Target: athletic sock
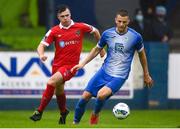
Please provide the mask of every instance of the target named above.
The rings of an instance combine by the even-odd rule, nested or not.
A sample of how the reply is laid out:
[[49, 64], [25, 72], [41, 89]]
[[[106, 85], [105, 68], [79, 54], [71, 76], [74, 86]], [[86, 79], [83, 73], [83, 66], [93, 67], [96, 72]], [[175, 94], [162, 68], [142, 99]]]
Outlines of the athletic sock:
[[104, 105], [106, 101], [107, 100], [102, 100], [96, 99], [94, 111], [94, 114], [98, 114], [100, 112]]
[[74, 122], [75, 122], [79, 123], [85, 111], [86, 106], [88, 102], [88, 101], [82, 98], [81, 98], [77, 104], [75, 109]]
[[57, 103], [60, 111], [60, 113], [65, 113], [66, 111], [66, 96], [64, 92], [63, 94], [57, 95], [56, 96]]
[[55, 87], [51, 85], [47, 85], [47, 86], [44, 92], [43, 93], [40, 105], [38, 108], [39, 113], [40, 112], [43, 112], [46, 107], [50, 101], [54, 93]]

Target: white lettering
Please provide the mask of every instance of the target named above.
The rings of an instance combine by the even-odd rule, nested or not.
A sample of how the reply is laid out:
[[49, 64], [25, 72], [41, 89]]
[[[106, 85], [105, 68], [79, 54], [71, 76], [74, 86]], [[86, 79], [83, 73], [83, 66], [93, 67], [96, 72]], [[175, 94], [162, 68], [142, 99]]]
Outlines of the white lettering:
[[78, 44], [80, 42], [77, 40], [74, 40], [70, 41], [66, 41], [65, 43], [66, 47], [68, 45]]

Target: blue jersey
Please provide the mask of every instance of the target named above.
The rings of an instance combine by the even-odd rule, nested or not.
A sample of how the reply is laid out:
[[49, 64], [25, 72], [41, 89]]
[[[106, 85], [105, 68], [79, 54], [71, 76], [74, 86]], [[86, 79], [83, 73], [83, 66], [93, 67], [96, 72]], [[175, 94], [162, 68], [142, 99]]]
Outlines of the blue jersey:
[[141, 35], [134, 30], [130, 28], [129, 27], [127, 31], [124, 35], [123, 33], [122, 35], [117, 32], [115, 27], [113, 27], [103, 32], [102, 36], [100, 40], [97, 45], [99, 48], [103, 48], [106, 44], [107, 46], [107, 56], [102, 66], [102, 69], [109, 75], [115, 77], [119, 77], [125, 79], [128, 77], [130, 71], [132, 59], [133, 59], [134, 53], [137, 49], [138, 52], [142, 51], [144, 47], [143, 42]]

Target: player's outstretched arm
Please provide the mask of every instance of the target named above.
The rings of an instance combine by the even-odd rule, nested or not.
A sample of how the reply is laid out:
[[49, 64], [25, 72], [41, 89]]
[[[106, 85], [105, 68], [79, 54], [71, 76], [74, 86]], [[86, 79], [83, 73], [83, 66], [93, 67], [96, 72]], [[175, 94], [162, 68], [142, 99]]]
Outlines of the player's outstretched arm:
[[147, 87], [151, 87], [153, 85], [153, 81], [149, 73], [148, 67], [147, 60], [144, 48], [140, 53], [139, 51], [139, 58], [143, 69], [144, 75], [144, 82]]
[[100, 51], [100, 57], [103, 58], [105, 56], [106, 52], [104, 48]]
[[78, 70], [82, 68], [93, 59], [101, 52], [102, 48], [98, 48], [97, 46], [95, 47], [94, 47], [85, 59], [77, 65], [72, 68], [71, 71]]
[[[99, 41], [101, 37], [100, 34], [99, 30], [97, 29], [95, 29], [95, 31], [93, 33], [96, 40]], [[101, 58], [105, 56], [106, 52], [104, 48], [100, 51], [100, 56]]]
[[41, 42], [37, 48], [37, 51], [40, 59], [42, 62], [46, 61], [47, 57], [47, 56], [44, 55], [45, 47], [47, 47], [43, 44]]

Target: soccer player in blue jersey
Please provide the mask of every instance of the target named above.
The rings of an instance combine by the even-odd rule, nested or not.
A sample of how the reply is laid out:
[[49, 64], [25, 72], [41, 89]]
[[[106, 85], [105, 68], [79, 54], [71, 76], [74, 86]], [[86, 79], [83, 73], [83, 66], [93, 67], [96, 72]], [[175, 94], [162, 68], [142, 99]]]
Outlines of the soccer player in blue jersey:
[[97, 56], [103, 48], [103, 47], [107, 45], [107, 56], [102, 66], [96, 74], [92, 77], [84, 91], [82, 97], [77, 104], [75, 110], [75, 114], [73, 123], [78, 125], [84, 113], [86, 105], [91, 98], [92, 97], [96, 97], [95, 107], [90, 120], [90, 124], [98, 124], [98, 117], [101, 110], [107, 99], [119, 90], [124, 83], [128, 77], [130, 71], [131, 65], [132, 60], [135, 52], [137, 50], [143, 70], [144, 74], [144, 81], [146, 86], [150, 87], [153, 85], [153, 81], [149, 73], [148, 68], [146, 56], [144, 48], [143, 41], [141, 35], [134, 30], [128, 27], [129, 21], [128, 11], [122, 9], [122, 10], [118, 11], [115, 18], [116, 27], [111, 28], [103, 32], [102, 36], [96, 47], [93, 48], [88, 56], [80, 63], [72, 68], [71, 70], [77, 70], [82, 68], [89, 62]]

